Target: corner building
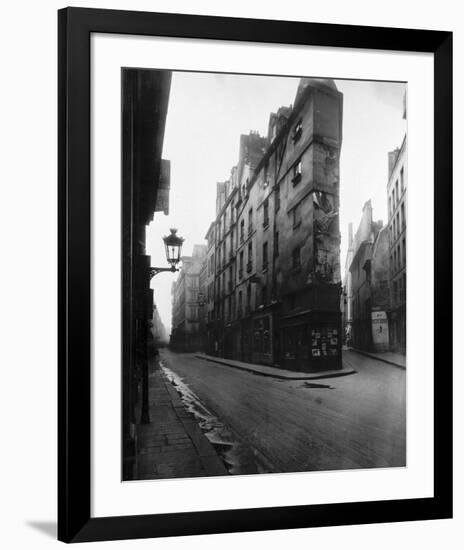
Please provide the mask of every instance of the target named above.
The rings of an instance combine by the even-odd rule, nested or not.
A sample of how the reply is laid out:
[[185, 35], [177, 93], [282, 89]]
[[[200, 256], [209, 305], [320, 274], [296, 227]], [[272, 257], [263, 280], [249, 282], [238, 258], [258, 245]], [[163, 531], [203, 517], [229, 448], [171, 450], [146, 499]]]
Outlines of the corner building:
[[239, 163], [232, 168], [229, 180], [217, 184], [216, 218], [208, 229], [207, 271], [208, 275], [207, 331], [209, 352], [225, 357], [302, 371], [334, 369], [341, 368], [340, 255], [339, 206], [339, 162], [342, 139], [342, 95], [331, 80], [301, 78], [293, 107], [282, 107], [270, 116], [267, 137], [254, 133], [240, 136]]
[[182, 256], [182, 268], [177, 279], [172, 285], [171, 289], [172, 301], [172, 328], [170, 342], [170, 346], [177, 351], [186, 352], [192, 352], [204, 350], [204, 337], [203, 306], [200, 296], [204, 291], [201, 285], [203, 281], [202, 272], [206, 254], [206, 246], [197, 243], [193, 247], [192, 256]]

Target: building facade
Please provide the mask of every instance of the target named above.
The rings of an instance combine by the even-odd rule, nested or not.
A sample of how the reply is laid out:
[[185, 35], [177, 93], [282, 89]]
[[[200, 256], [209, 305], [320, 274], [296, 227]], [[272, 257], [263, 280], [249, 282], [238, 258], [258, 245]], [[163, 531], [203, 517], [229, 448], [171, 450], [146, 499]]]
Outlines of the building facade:
[[203, 318], [204, 305], [200, 297], [205, 294], [201, 285], [207, 249], [205, 245], [195, 244], [193, 248], [192, 256], [182, 256], [182, 268], [177, 279], [172, 286], [172, 329], [170, 341], [170, 345], [175, 351], [188, 352], [201, 351], [205, 349], [205, 328]]
[[389, 247], [388, 228], [383, 226], [383, 221], [373, 221], [373, 214], [371, 201], [367, 201], [363, 207], [362, 218], [352, 243], [352, 258], [349, 266], [350, 282], [350, 291], [349, 308], [351, 312], [351, 330], [350, 343], [354, 348], [369, 351], [387, 351], [389, 347], [388, 312], [389, 308]]
[[340, 256], [339, 205], [339, 161], [342, 138], [342, 96], [332, 80], [301, 79], [293, 107], [282, 107], [270, 116], [267, 137], [254, 132], [241, 136], [238, 164], [232, 168], [229, 180], [217, 184], [216, 218], [207, 231], [208, 248], [207, 257], [208, 268], [207, 315], [208, 351], [224, 357], [306, 371], [341, 367]]
[[170, 173], [170, 163], [161, 158], [172, 74], [168, 71], [137, 69], [122, 69], [122, 99], [123, 103], [122, 124], [122, 280], [123, 291], [122, 310], [123, 346], [122, 352], [123, 390], [123, 479], [133, 479], [136, 458], [135, 424], [148, 422], [148, 361], [149, 347], [153, 341], [151, 328], [154, 308], [153, 291], [150, 287], [150, 257], [146, 251], [146, 226], [150, 224], [156, 211], [167, 213], [169, 205]]
[[389, 275], [390, 297], [390, 344], [392, 351], [406, 353], [406, 238], [407, 216], [407, 140], [406, 135], [401, 146], [388, 154], [388, 162], [389, 174], [387, 190], [388, 198], [388, 221], [390, 270]]

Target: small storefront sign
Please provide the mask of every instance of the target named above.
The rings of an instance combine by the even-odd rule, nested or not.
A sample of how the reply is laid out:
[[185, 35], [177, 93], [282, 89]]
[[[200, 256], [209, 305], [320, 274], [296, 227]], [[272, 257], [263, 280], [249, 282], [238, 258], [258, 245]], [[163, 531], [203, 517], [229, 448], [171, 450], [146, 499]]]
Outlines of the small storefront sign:
[[389, 345], [389, 341], [388, 320], [387, 315], [385, 311], [374, 311], [371, 313], [372, 327], [372, 339], [374, 347], [379, 351], [383, 351], [388, 350]]

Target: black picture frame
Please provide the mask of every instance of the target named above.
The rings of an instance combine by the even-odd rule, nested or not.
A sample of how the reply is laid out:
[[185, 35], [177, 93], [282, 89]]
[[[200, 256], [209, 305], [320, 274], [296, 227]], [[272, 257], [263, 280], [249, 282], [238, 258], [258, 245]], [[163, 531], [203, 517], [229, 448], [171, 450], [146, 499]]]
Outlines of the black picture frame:
[[[452, 518], [452, 32], [262, 20], [78, 8], [66, 8], [58, 12], [58, 185], [59, 189], [58, 296], [58, 437], [58, 539], [65, 542], [77, 542], [323, 526]], [[90, 33], [105, 33], [323, 46], [403, 51], [430, 52], [434, 57], [434, 315], [434, 496], [430, 498], [214, 511], [116, 517], [91, 517], [91, 440], [90, 436], [91, 402], [90, 352], [91, 340], [91, 277], [90, 84]]]

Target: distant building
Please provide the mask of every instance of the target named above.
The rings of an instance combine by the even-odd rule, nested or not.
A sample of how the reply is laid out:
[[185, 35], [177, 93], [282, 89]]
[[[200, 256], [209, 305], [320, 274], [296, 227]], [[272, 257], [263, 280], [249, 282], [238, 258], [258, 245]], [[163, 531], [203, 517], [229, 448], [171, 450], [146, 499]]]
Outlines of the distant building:
[[207, 275], [208, 351], [225, 357], [307, 371], [341, 367], [340, 259], [339, 202], [339, 161], [342, 138], [342, 96], [332, 80], [314, 79], [301, 79], [293, 107], [282, 107], [270, 115], [268, 135], [264, 137], [254, 132], [241, 136], [238, 163], [232, 170], [229, 180], [217, 184], [216, 218], [208, 229]]
[[156, 348], [165, 346], [169, 341], [168, 334], [159, 314], [157, 307], [154, 304], [153, 311], [153, 315], [151, 324], [151, 328], [153, 336], [153, 342]]
[[388, 318], [387, 314], [389, 307], [389, 289], [388, 285], [389, 261], [388, 231], [381, 221], [373, 222], [371, 201], [367, 201], [363, 207], [362, 218], [352, 243], [352, 257], [349, 269], [351, 292], [350, 308], [351, 312], [351, 332], [350, 343], [355, 348], [369, 351], [388, 351], [389, 344]]
[[389, 277], [390, 297], [390, 344], [391, 350], [406, 353], [406, 237], [407, 215], [407, 140], [406, 135], [401, 146], [388, 154], [388, 164], [389, 174], [387, 190], [388, 198], [388, 221], [390, 269]]
[[205, 345], [205, 330], [201, 325], [204, 305], [200, 305], [199, 295], [204, 294], [204, 290], [200, 286], [200, 277], [203, 268], [207, 250], [205, 245], [196, 244], [193, 248], [192, 256], [182, 256], [182, 267], [178, 279], [172, 284], [172, 328], [170, 346], [175, 350], [188, 352], [204, 350]]

